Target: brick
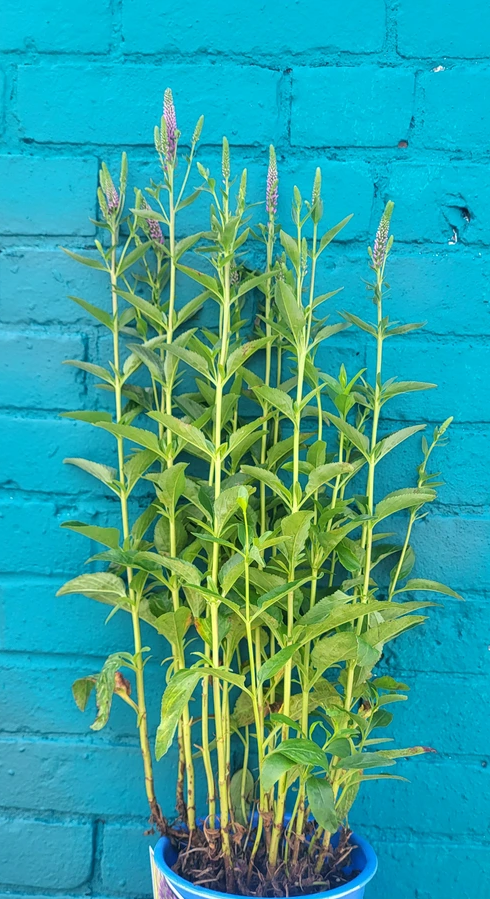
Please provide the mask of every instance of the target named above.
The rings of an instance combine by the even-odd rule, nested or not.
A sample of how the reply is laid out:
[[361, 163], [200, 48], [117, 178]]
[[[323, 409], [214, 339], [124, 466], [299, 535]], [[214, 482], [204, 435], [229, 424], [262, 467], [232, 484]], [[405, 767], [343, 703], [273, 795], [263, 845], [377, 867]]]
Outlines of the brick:
[[80, 508], [80, 504], [66, 503], [62, 507], [53, 503], [27, 500], [22, 501], [12, 496], [0, 504], [0, 524], [4, 544], [9, 546], [9, 551], [4, 561], [3, 570], [8, 573], [65, 574], [72, 576], [82, 568], [88, 555], [89, 544], [73, 532], [60, 529], [61, 521], [77, 519], [90, 523], [94, 518], [87, 509]]
[[[465, 676], [471, 678], [478, 674], [484, 674], [488, 677], [490, 658], [488, 635], [490, 628], [490, 603], [486, 597], [472, 596], [465, 591], [465, 602], [434, 596], [434, 599], [442, 604], [442, 608], [430, 609], [427, 613], [429, 620], [424, 627], [414, 629], [406, 640], [396, 640], [386, 646], [385, 655], [389, 667], [396, 666], [390, 670], [425, 672], [448, 672]], [[429, 693], [437, 698], [436, 691], [428, 690], [425, 699], [430, 702]], [[457, 712], [466, 710], [466, 699], [458, 707]]]
[[412, 839], [389, 843], [382, 835], [374, 834], [370, 839], [378, 856], [379, 866], [373, 885], [372, 895], [379, 899], [393, 899], [393, 885], [396, 884], [396, 899], [431, 899], [453, 896], [458, 899], [486, 899], [488, 892], [488, 872], [490, 868], [490, 847], [476, 843], [470, 844], [453, 840], [433, 841]]
[[[110, 309], [109, 280], [104, 273], [79, 264], [69, 257], [60, 249], [24, 248], [6, 250], [0, 257], [0, 320], [4, 323], [76, 323], [83, 327], [93, 326], [95, 321], [78, 305], [69, 299], [67, 295], [74, 295], [98, 304], [105, 309]], [[86, 250], [70, 247], [73, 251], [88, 255]]]
[[151, 896], [151, 879], [149, 861], [149, 845], [155, 845], [156, 837], [145, 836], [140, 826], [119, 826], [115, 824], [106, 824], [103, 829], [102, 840], [101, 877], [103, 892], [109, 895], [116, 891], [134, 896]]
[[[394, 739], [396, 746], [424, 745], [434, 747], [440, 755], [479, 757], [485, 759], [488, 754], [488, 741], [483, 730], [468, 726], [468, 705], [470, 698], [470, 690], [467, 677], [457, 677], [440, 674], [419, 673], [407, 676], [406, 680], [410, 688], [407, 701], [391, 706], [390, 711], [394, 713], [393, 724], [384, 732]], [[472, 677], [472, 687], [484, 705], [490, 700], [488, 673], [490, 665], [490, 654], [485, 646], [486, 677]], [[426, 626], [425, 639], [433, 645], [436, 623], [433, 619], [430, 626]], [[402, 670], [390, 662], [387, 668], [403, 681], [405, 676]], [[445, 610], [439, 609], [438, 613], [441, 637], [444, 633]], [[398, 642], [406, 647], [412, 641], [411, 634], [391, 643], [392, 647]], [[383, 732], [379, 730], [377, 735], [381, 737]]]
[[[444, 485], [438, 488], [438, 501], [446, 505], [485, 507], [490, 487], [490, 477], [486, 460], [486, 450], [490, 436], [490, 431], [484, 428], [472, 429], [453, 424], [448, 432], [449, 440], [446, 446], [439, 446], [433, 456], [430, 466], [430, 471], [440, 471]], [[398, 446], [395, 450], [383, 459], [377, 468], [377, 488], [381, 497], [393, 489], [393, 484], [415, 484], [417, 467], [422, 459], [420, 434]], [[383, 436], [398, 429], [398, 425], [392, 422], [382, 427], [381, 432]], [[433, 427], [427, 427], [426, 436], [431, 438]], [[384, 406], [385, 412], [390, 406]]]
[[[55, 741], [21, 737], [0, 739], [0, 795], [5, 806], [25, 810], [46, 810], [71, 814], [75, 808], [77, 814], [119, 818], [126, 817], [141, 822], [142, 832], [148, 819], [140, 749], [135, 745], [107, 745], [96, 735], [94, 743], [66, 738]], [[163, 761], [155, 766], [156, 786], [164, 814], [170, 816], [174, 815], [175, 785], [174, 779], [169, 786], [169, 772], [176, 772], [178, 751], [175, 743]], [[201, 774], [197, 779], [198, 802], [204, 802], [205, 779]]]
[[398, 52], [407, 57], [430, 57], [477, 58], [490, 56], [490, 39], [487, 28], [482, 27], [482, 9], [478, 0], [471, 0], [464, 6], [464, 15], [457, 0], [449, 0], [445, 5], [443, 17], [438, 0], [414, 0], [409, 4], [400, 4], [398, 11], [398, 33], [397, 44]]
[[[382, 48], [385, 32], [385, 11], [381, 0], [373, 0], [368, 9], [354, 0], [348, 0], [341, 10], [330, 9], [320, 0], [315, 0], [308, 6], [308, 16], [294, 0], [286, 0], [281, 9], [281, 24], [279, 28], [275, 8], [262, 0], [254, 0], [246, 6], [239, 4], [233, 12], [225, 11], [220, 0], [211, 0], [203, 10], [192, 6], [184, 24], [177, 9], [156, 9], [149, 2], [139, 3], [135, 0], [123, 0], [123, 32], [125, 49], [129, 52], [152, 53], [184, 52], [229, 53], [253, 54], [254, 58], [262, 56], [278, 56], [282, 60], [284, 54], [308, 53], [308, 58], [319, 51], [323, 54], [331, 51], [373, 52]], [[147, 18], [151, 17], [152, 29], [144, 28]], [[230, 44], [230, 28], [233, 32], [233, 45]]]
[[22, 333], [5, 330], [0, 340], [0, 369], [1, 373], [0, 406], [4, 407], [67, 410], [83, 408], [84, 399], [84, 373], [73, 366], [61, 365], [64, 359], [83, 359], [85, 355], [85, 342], [80, 335], [70, 334], [54, 334], [47, 332]]
[[441, 72], [426, 72], [420, 76], [420, 86], [422, 93], [423, 112], [422, 121], [416, 128], [412, 142], [414, 146], [448, 150], [468, 150], [473, 151], [479, 147], [486, 149], [490, 132], [490, 114], [484, 99], [490, 87], [490, 72], [476, 68], [458, 67]]
[[396, 145], [400, 139], [406, 138], [412, 115], [414, 76], [406, 70], [368, 66], [297, 69], [294, 75], [293, 88], [293, 104], [291, 124], [291, 139], [293, 146], [306, 147], [356, 146], [379, 147]]
[[111, 31], [111, 17], [109, 5], [100, 5], [94, 0], [74, 0], [69, 9], [61, 0], [42, 0], [38, 2], [34, 14], [30, 4], [24, 0], [6, 0], [2, 6], [2, 29], [0, 35], [0, 51], [35, 49], [41, 52], [54, 51], [65, 53], [76, 52], [106, 52], [109, 47]]
[[4, 111], [5, 81], [4, 73], [0, 71], [0, 135], [3, 131], [4, 119]]
[[[82, 457], [112, 465], [115, 461], [113, 438], [101, 429], [84, 422], [61, 419], [40, 419], [0, 416], [1, 426], [5, 427], [4, 438], [0, 447], [0, 484], [7, 489], [48, 493], [54, 490], [59, 494], [77, 494], [83, 491], [83, 495], [108, 496], [110, 492], [103, 483], [87, 475], [71, 465], [63, 465], [63, 459], [69, 457]], [[35, 442], [36, 452], [31, 454], [28, 466], [18, 451], [18, 446], [28, 446], [31, 441]]]
[[[426, 321], [422, 334], [488, 335], [490, 331], [490, 257], [484, 252], [478, 252], [463, 244], [429, 252], [415, 248], [406, 249], [396, 242], [398, 231], [398, 208], [394, 220], [395, 243], [387, 268], [387, 275], [391, 288], [386, 298], [386, 311], [393, 321]], [[318, 269], [318, 293], [341, 285], [343, 290], [330, 304], [331, 308], [346, 309], [370, 321], [375, 317], [372, 294], [363, 287], [362, 279], [370, 280], [372, 273], [366, 251], [359, 255], [353, 251], [342, 254], [334, 250], [331, 255], [321, 257]]]
[[488, 802], [489, 768], [478, 763], [441, 761], [432, 756], [424, 758], [417, 757], [401, 762], [387, 773], [399, 774], [409, 779], [410, 783], [384, 781], [376, 781], [363, 784], [349, 821], [351, 827], [361, 833], [374, 822], [385, 830], [392, 830], [404, 835], [415, 834], [432, 836], [436, 834], [451, 836], [454, 831], [454, 818], [457, 808], [458, 832], [470, 838], [479, 838], [488, 826]]
[[396, 163], [388, 174], [383, 199], [395, 200], [395, 211], [393, 221], [393, 230], [398, 240], [421, 243], [430, 242], [447, 244], [455, 240], [466, 243], [480, 242], [486, 244], [490, 243], [490, 233], [486, 213], [490, 199], [490, 174], [487, 166], [473, 165], [449, 160], [443, 163], [432, 161], [426, 164]]
[[[82, 596], [56, 597], [56, 592], [63, 581], [60, 576], [51, 579], [39, 577], [15, 577], [4, 577], [0, 585], [0, 600], [2, 627], [0, 638], [0, 647], [5, 650], [55, 654], [72, 653], [76, 655], [105, 657], [116, 649], [131, 647], [132, 632], [129, 614], [117, 613], [105, 627], [105, 622], [109, 610], [107, 606]], [[154, 630], [143, 624], [145, 645], [149, 645], [154, 638]], [[72, 567], [66, 576], [74, 576], [82, 571], [70, 560]], [[89, 544], [80, 537], [80, 551], [84, 545], [87, 554]], [[92, 663], [84, 662], [87, 668], [97, 666], [95, 659]]]
[[420, 576], [425, 576], [448, 584], [463, 595], [484, 589], [490, 578], [490, 561], [487, 561], [487, 551], [490, 541], [490, 521], [484, 518], [458, 517], [448, 517], [431, 513], [429, 517], [419, 522], [413, 538], [413, 546], [417, 556], [417, 570]]
[[[470, 339], [456, 344], [408, 339], [406, 336], [402, 346], [402, 338], [391, 338], [385, 346], [384, 359], [384, 377], [389, 378], [395, 376], [401, 379], [420, 380], [436, 383], [439, 389], [410, 394], [393, 400], [385, 406], [385, 418], [395, 419], [439, 422], [453, 414], [457, 422], [489, 422], [490, 414], [485, 389], [490, 371], [490, 349]], [[373, 361], [371, 352], [369, 364]]]
[[[81, 735], [90, 735], [90, 727], [96, 715], [95, 702], [93, 696], [82, 714], [73, 700], [71, 685], [77, 678], [97, 673], [102, 665], [102, 660], [66, 659], [25, 655], [21, 653], [5, 653], [0, 656], [0, 668], [3, 688], [0, 696], [1, 730], [4, 734]], [[165, 688], [165, 673], [157, 660], [168, 654], [168, 645], [163, 638], [152, 641], [157, 650], [156, 660], [146, 666], [147, 682], [152, 684], [148, 694], [148, 716], [150, 733], [154, 735], [158, 724], [161, 696]], [[109, 721], [100, 736], [102, 741], [131, 738], [136, 734], [134, 712], [116, 696], [111, 709]], [[112, 651], [130, 650], [132, 646], [132, 636], [127, 638], [123, 644], [113, 642]], [[59, 649], [72, 652], [72, 647], [65, 637]], [[65, 597], [65, 626], [71, 613]], [[87, 633], [87, 648], [91, 644]], [[34, 621], [30, 621], [30, 627], [34, 628]], [[126, 672], [131, 681], [132, 676]]]
[[89, 222], [89, 217], [94, 215], [94, 205], [97, 180], [97, 165], [95, 159], [51, 158], [8, 156], [0, 156], [0, 205], [3, 213], [0, 225], [0, 233], [19, 235], [93, 235], [95, 231], [94, 225]]
[[[163, 91], [167, 85], [174, 84], [178, 123], [185, 140], [189, 141], [198, 117], [204, 112], [206, 116], [203, 143], [221, 142], [224, 127], [231, 142], [246, 144], [268, 142], [277, 136], [279, 74], [269, 70], [228, 65], [183, 65], [174, 66], [153, 66], [129, 65], [122, 67], [90, 65], [19, 66], [18, 111], [25, 137], [43, 143], [57, 142], [138, 145], [153, 145], [153, 130], [160, 117]], [[196, 94], [196, 82], [200, 87]]]
[[92, 863], [92, 823], [69, 821], [51, 822], [20, 818], [1, 818], [3, 852], [0, 861], [0, 882], [7, 886], [22, 887], [31, 887], [37, 889], [52, 889], [55, 883], [57, 890], [75, 889], [85, 884], [90, 879]]
[[[367, 238], [369, 228], [374, 192], [374, 178], [369, 166], [362, 162], [344, 162], [329, 160], [319, 160], [322, 173], [322, 195], [324, 199], [325, 213], [320, 226], [320, 233], [327, 230], [349, 214], [354, 213], [353, 218], [335, 240], [334, 248], [338, 242]], [[304, 160], [288, 166], [279, 159], [279, 207], [278, 216], [284, 228], [292, 233], [293, 226], [290, 222], [290, 210], [294, 185], [298, 186], [304, 198], [310, 199], [317, 161], [306, 164]]]

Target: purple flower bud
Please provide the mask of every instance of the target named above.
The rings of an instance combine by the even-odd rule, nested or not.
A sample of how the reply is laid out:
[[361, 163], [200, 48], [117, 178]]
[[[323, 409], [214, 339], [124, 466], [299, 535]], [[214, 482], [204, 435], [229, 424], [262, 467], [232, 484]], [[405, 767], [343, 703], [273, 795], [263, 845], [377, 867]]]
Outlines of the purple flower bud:
[[269, 216], [271, 217], [275, 215], [277, 211], [278, 191], [278, 176], [276, 156], [274, 148], [271, 144], [270, 148], [266, 190], [266, 210]]
[[166, 88], [164, 96], [164, 101], [163, 114], [166, 124], [168, 155], [168, 162], [172, 164], [175, 158], [177, 139], [177, 127], [176, 116], [172, 92], [170, 88]]
[[119, 204], [119, 196], [117, 191], [112, 182], [110, 186], [109, 184], [105, 192], [108, 206], [108, 213], [110, 214], [118, 210]]
[[382, 216], [376, 235], [372, 255], [373, 268], [381, 268], [384, 263], [389, 234], [390, 222], [394, 207], [393, 201], [388, 201]]
[[[165, 243], [164, 242], [164, 237], [159, 223], [156, 219], [146, 219], [148, 231], [149, 238], [161, 244]], [[144, 199], [142, 204], [144, 209], [149, 211], [152, 209]]]

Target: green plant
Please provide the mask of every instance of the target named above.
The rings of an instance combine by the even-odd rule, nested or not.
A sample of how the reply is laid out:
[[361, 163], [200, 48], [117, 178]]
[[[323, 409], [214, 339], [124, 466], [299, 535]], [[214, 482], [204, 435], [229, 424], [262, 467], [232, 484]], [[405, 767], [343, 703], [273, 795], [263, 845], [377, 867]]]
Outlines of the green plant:
[[[374, 671], [386, 643], [423, 622], [428, 592], [458, 595], [435, 581], [409, 577], [416, 559], [410, 543], [413, 526], [436, 496], [437, 478], [426, 470], [432, 450], [443, 441], [450, 419], [435, 431], [430, 446], [424, 436], [417, 484], [377, 498], [376, 468], [385, 456], [426, 426], [418, 424], [380, 437], [381, 408], [393, 398], [436, 385], [383, 378], [384, 342], [421, 326], [391, 323], [383, 308], [392, 203], [387, 203], [370, 257], [375, 322], [370, 323], [347, 311], [333, 324], [321, 315], [322, 305], [338, 292], [317, 293], [317, 261], [351, 216], [322, 233], [321, 173], [317, 170], [309, 203], [294, 188], [291, 235], [276, 223], [278, 182], [275, 152], [271, 149], [266, 196], [267, 224], [252, 227], [245, 169], [234, 188], [228, 142], [224, 139], [220, 185], [200, 163], [201, 187], [185, 195], [202, 121], [198, 123], [178, 186], [177, 154], [179, 137], [171, 93], [166, 91], [163, 119], [154, 136], [163, 179], [137, 195], [132, 211], [124, 215], [126, 161], [123, 157], [119, 192], [103, 164], [99, 196], [107, 242], [96, 244], [100, 258], [73, 257], [106, 273], [111, 285], [111, 313], [74, 298], [113, 335], [113, 353], [108, 367], [74, 362], [113, 392], [115, 410], [70, 413], [115, 436], [118, 468], [82, 459], [66, 459], [104, 482], [120, 499], [121, 529], [69, 522], [65, 524], [107, 547], [91, 559], [108, 563], [108, 569], [80, 576], [61, 587], [60, 594], [83, 593], [131, 616], [135, 647], [109, 656], [101, 672], [74, 683], [75, 700], [83, 710], [94, 688], [98, 710], [93, 729], [105, 726], [114, 692], [136, 712], [151, 818], [162, 833], [170, 830], [155, 797], [143, 678], [149, 650], [141, 645], [140, 621], [148, 622], [170, 645], [171, 657], [154, 752], [159, 760], [178, 739], [177, 811], [196, 853], [181, 855], [182, 875], [202, 882], [204, 867], [217, 889], [268, 895], [314, 891], [333, 885], [347, 841], [332, 854], [330, 836], [346, 823], [361, 782], [394, 775], [378, 772], [404, 757], [430, 751], [421, 745], [404, 749], [376, 748], [387, 740], [378, 734], [393, 718], [385, 706], [405, 698], [406, 685]], [[374, 342], [375, 372], [371, 382], [363, 370], [349, 377], [343, 365], [336, 376], [321, 369], [324, 342], [352, 325]], [[210, 230], [177, 240], [176, 217], [182, 208], [207, 194], [210, 199]], [[197, 826], [194, 765], [204, 769], [208, 796], [206, 829]], [[379, 529], [399, 512], [409, 516], [401, 542]], [[247, 268], [247, 247], [257, 239], [265, 246], [263, 271]], [[141, 514], [131, 519], [129, 501], [139, 481], [154, 492], [141, 513], [141, 495], [130, 506]], [[198, 284], [198, 295], [183, 305], [178, 296], [180, 287]], [[243, 764], [232, 771], [232, 742], [242, 745]], [[204, 304], [212, 310], [201, 327], [191, 321]], [[193, 251], [204, 259], [199, 269], [182, 261]], [[261, 295], [259, 315], [251, 314], [249, 299]], [[391, 558], [391, 572], [378, 585], [378, 574]], [[134, 674], [135, 699], [121, 668]], [[424, 595], [419, 602], [404, 597], [418, 590]]]

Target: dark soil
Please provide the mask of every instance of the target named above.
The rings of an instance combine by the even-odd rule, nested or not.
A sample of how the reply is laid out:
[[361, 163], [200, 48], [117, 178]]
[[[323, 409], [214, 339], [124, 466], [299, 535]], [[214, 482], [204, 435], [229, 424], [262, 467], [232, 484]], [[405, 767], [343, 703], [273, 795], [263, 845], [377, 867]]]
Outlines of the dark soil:
[[[234, 893], [245, 896], [268, 897], [286, 897], [303, 896], [333, 889], [350, 881], [360, 872], [348, 869], [352, 847], [348, 842], [351, 832], [345, 830], [341, 832], [337, 848], [330, 847], [324, 859], [320, 874], [315, 871], [318, 859], [318, 852], [309, 853], [309, 843], [314, 829], [295, 847], [292, 837], [288, 845], [288, 863], [281, 861], [274, 872], [268, 869], [266, 846], [263, 840], [252, 864], [250, 860], [255, 834], [239, 824], [235, 824], [235, 830], [230, 832], [233, 857], [232, 872], [227, 876], [221, 849], [219, 832], [205, 827], [196, 832], [191, 840], [179, 829], [171, 828], [168, 833], [179, 852], [179, 857], [174, 867], [175, 872], [195, 885], [223, 893]], [[297, 858], [294, 862], [296, 848]]]

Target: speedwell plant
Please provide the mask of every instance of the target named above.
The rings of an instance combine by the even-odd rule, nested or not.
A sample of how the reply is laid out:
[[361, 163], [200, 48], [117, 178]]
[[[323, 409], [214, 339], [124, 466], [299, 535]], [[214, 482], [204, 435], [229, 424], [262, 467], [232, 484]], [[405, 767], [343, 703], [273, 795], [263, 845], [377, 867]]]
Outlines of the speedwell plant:
[[[91, 559], [105, 564], [64, 584], [59, 594], [83, 594], [131, 616], [133, 645], [110, 655], [99, 673], [74, 682], [74, 697], [82, 710], [94, 689], [98, 713], [92, 726], [96, 731], [107, 723], [114, 694], [133, 710], [140, 740], [145, 786], [153, 825], [182, 843], [178, 869], [185, 878], [215, 889], [247, 895], [285, 895], [324, 890], [342, 882], [342, 868], [349, 851], [348, 814], [363, 781], [390, 777], [397, 759], [429, 751], [427, 747], [390, 748], [385, 732], [393, 717], [387, 706], [406, 698], [407, 685], [375, 669], [388, 642], [424, 622], [429, 592], [458, 595], [442, 584], [411, 575], [415, 561], [411, 531], [436, 496], [437, 478], [428, 468], [433, 449], [444, 441], [449, 419], [422, 441], [422, 452], [414, 483], [379, 497], [375, 479], [379, 462], [426, 426], [420, 423], [389, 434], [379, 429], [383, 407], [397, 397], [436, 385], [397, 379], [383, 368], [385, 342], [422, 326], [391, 322], [385, 308], [386, 270], [393, 239], [389, 234], [393, 203], [387, 203], [369, 256], [373, 322], [346, 311], [332, 324], [324, 314], [325, 304], [338, 292], [317, 285], [318, 259], [351, 217], [325, 231], [319, 168], [307, 202], [294, 187], [291, 229], [282, 231], [277, 221], [278, 171], [272, 147], [265, 191], [265, 223], [252, 228], [246, 169], [235, 180], [225, 138], [219, 182], [199, 163], [200, 186], [189, 191], [202, 118], [187, 144], [191, 150], [178, 164], [180, 139], [171, 92], [166, 90], [162, 120], [154, 135], [162, 177], [127, 203], [125, 155], [117, 188], [105, 164], [100, 173], [101, 238], [97, 258], [69, 254], [109, 279], [112, 302], [110, 311], [73, 296], [112, 336], [112, 351], [106, 365], [72, 361], [113, 395], [113, 411], [79, 411], [68, 414], [114, 435], [115, 462], [65, 459], [103, 482], [116, 497], [121, 511], [110, 528], [69, 521], [65, 525], [105, 547]], [[148, 731], [146, 706], [148, 649], [142, 643], [141, 622], [149, 623], [162, 638], [161, 659], [171, 657], [154, 747]], [[328, 340], [351, 326], [372, 344], [373, 371], [328, 371]], [[176, 825], [169, 826], [155, 795], [153, 754], [161, 760], [177, 740]], [[209, 231], [181, 237], [179, 212], [207, 194], [210, 206]], [[196, 808], [195, 775], [207, 781], [207, 808]], [[195, 296], [183, 303], [179, 293], [196, 284]], [[263, 263], [258, 269], [249, 265], [261, 249]]]

